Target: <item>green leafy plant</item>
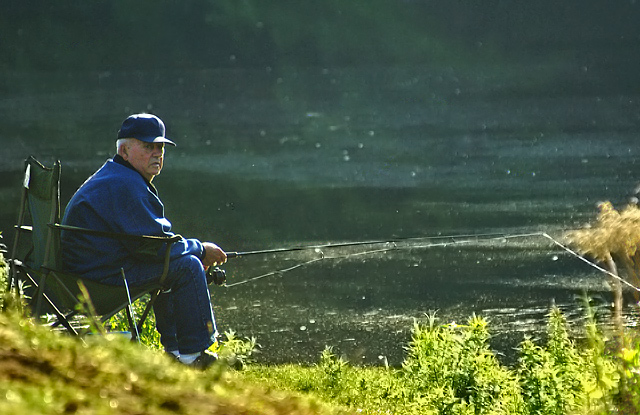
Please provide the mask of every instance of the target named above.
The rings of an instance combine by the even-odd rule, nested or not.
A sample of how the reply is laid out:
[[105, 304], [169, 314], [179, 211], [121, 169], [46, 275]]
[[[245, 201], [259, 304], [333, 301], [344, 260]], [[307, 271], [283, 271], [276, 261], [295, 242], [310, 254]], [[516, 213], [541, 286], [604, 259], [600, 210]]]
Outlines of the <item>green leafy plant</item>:
[[524, 404], [529, 413], [544, 415], [563, 415], [577, 406], [576, 396], [580, 394], [579, 370], [582, 365], [578, 356], [574, 353], [573, 346], [568, 340], [563, 317], [556, 307], [549, 316], [548, 332], [549, 336], [547, 348], [537, 345], [530, 338], [523, 341], [520, 347], [520, 355], [518, 371]]
[[[626, 351], [632, 349], [624, 348], [617, 352], [612, 352], [617, 346], [612, 348], [609, 340], [599, 328], [596, 322], [593, 311], [587, 304], [587, 320], [585, 324], [587, 344], [581, 355], [587, 363], [581, 378], [585, 394], [584, 407], [589, 409], [598, 414], [607, 414], [617, 412], [621, 414], [638, 414], [636, 410], [629, 412], [625, 410], [618, 411], [618, 407], [621, 402], [623, 406], [627, 406], [627, 401], [632, 401], [625, 374], [625, 364]], [[636, 365], [632, 371], [637, 371], [640, 367]]]
[[[615, 405], [621, 414], [635, 414], [640, 413], [640, 343], [636, 340], [632, 346], [623, 348], [620, 353], [620, 360], [621, 364], [619, 372], [622, 375], [623, 387], [617, 390], [617, 393], [612, 393], [611, 402], [605, 394], [601, 399], [605, 400], [607, 409]], [[608, 378], [603, 376], [604, 383]]]
[[401, 374], [405, 385], [404, 390], [410, 393], [407, 397], [413, 404], [416, 410], [420, 407], [425, 407], [437, 413], [446, 414], [470, 413], [477, 414], [514, 413], [521, 405], [515, 376], [501, 366], [488, 346], [489, 335], [486, 320], [476, 316], [470, 318], [467, 325], [458, 325], [454, 323], [443, 325], [436, 325], [435, 316], [429, 316], [428, 325], [414, 324], [413, 333]]
[[318, 366], [321, 372], [324, 376], [322, 382], [324, 388], [335, 391], [336, 396], [337, 395], [343, 383], [343, 377], [344, 373], [348, 368], [347, 362], [343, 359], [335, 355], [332, 347], [326, 347], [321, 354], [320, 361]]
[[[2, 252], [0, 252], [0, 285], [2, 288], [0, 291], [3, 295], [0, 295], [0, 310], [4, 309], [5, 303], [7, 300], [8, 294], [8, 284], [9, 272], [7, 264], [5, 260]], [[1, 232], [0, 237], [1, 239]]]
[[10, 292], [8, 282], [10, 269], [8, 264], [6, 261], [2, 252], [0, 252], [0, 284], [2, 288], [0, 291], [0, 310], [5, 311], [14, 311], [25, 317], [29, 310], [25, 306], [27, 297], [25, 291], [25, 285], [23, 281], [19, 281], [17, 285]]
[[229, 330], [224, 333], [225, 339], [224, 341], [214, 344], [213, 349], [220, 357], [226, 361], [229, 366], [239, 370], [244, 368], [248, 364], [254, 362], [253, 354], [259, 346], [255, 337], [250, 338], [240, 339], [233, 330]]

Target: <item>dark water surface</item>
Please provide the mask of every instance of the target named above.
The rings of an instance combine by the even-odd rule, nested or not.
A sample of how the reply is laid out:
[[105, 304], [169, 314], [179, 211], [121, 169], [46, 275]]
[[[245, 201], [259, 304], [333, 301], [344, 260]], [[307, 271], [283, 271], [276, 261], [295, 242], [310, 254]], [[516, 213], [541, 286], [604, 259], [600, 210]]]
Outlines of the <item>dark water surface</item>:
[[[3, 73], [0, 88], [0, 201], [0, 226], [8, 243], [17, 212], [22, 160], [31, 153], [47, 164], [59, 157], [63, 165], [63, 202], [115, 150], [114, 141], [120, 122], [132, 112], [151, 111], [162, 117], [178, 147], [167, 149], [165, 169], [155, 182], [177, 233], [218, 243], [229, 252], [348, 241], [385, 240], [418, 236], [548, 233], [559, 238], [564, 231], [594, 220], [597, 201], [609, 200], [622, 207], [637, 184], [637, 136], [640, 112], [639, 96], [603, 89], [598, 78], [582, 68], [522, 66], [460, 70], [449, 68], [311, 68], [303, 70], [229, 70], [176, 73]], [[489, 318], [495, 349], [508, 356], [525, 334], [541, 337], [550, 304], [560, 305], [574, 322], [582, 319], [579, 296], [586, 291], [608, 303], [603, 276], [538, 235], [484, 240], [463, 237], [444, 247], [426, 247], [430, 239], [399, 243], [397, 249], [367, 254], [363, 253], [392, 247], [384, 243], [345, 249], [334, 248], [231, 259], [225, 267], [231, 286], [211, 289], [220, 330], [256, 337], [263, 348], [259, 360], [267, 362], [315, 362], [326, 344], [355, 362], [399, 364], [414, 321], [435, 309], [442, 322], [463, 324], [474, 313]], [[268, 273], [317, 259], [323, 254], [326, 258], [289, 271], [237, 284]]]

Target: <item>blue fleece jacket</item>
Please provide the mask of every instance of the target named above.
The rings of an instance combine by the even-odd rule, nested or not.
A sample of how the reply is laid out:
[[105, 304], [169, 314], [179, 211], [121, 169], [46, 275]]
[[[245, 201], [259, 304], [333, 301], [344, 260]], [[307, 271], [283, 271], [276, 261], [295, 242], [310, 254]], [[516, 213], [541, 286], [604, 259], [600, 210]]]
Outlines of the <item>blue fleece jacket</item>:
[[[137, 235], [172, 236], [170, 221], [164, 216], [164, 207], [154, 186], [143, 178], [128, 162], [117, 155], [110, 159], [77, 190], [66, 208], [62, 224], [102, 231]], [[68, 271], [80, 274], [86, 277], [99, 280], [119, 275], [121, 267], [126, 271], [142, 261], [161, 262], [166, 249], [161, 247], [155, 256], [143, 256], [135, 251], [140, 246], [133, 242], [69, 231], [63, 231], [61, 238], [64, 268]], [[200, 240], [183, 238], [171, 247], [171, 259], [186, 255], [195, 255], [202, 259], [204, 251]]]

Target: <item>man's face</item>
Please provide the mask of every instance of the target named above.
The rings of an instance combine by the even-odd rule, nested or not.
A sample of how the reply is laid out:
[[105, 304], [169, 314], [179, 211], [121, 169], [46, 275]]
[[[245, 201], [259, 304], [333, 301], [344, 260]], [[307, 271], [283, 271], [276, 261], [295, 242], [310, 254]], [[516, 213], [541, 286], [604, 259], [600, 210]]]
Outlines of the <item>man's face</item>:
[[144, 177], [150, 182], [151, 182], [154, 177], [159, 174], [163, 166], [164, 150], [164, 143], [149, 143], [134, 139], [125, 146], [122, 156], [128, 162]]

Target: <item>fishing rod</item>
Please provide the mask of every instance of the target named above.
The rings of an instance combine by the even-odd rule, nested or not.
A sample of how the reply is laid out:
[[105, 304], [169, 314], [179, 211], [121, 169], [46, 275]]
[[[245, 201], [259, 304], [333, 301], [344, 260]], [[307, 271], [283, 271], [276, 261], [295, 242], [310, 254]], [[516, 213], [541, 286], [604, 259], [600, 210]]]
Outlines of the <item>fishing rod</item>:
[[[337, 243], [333, 243], [310, 245], [306, 245], [290, 247], [277, 248], [251, 251], [238, 251], [226, 252], [227, 259], [243, 257], [255, 255], [261, 255], [281, 253], [300, 251], [333, 248], [356, 246], [364, 246], [368, 245], [388, 243], [388, 241], [376, 240], [369, 241], [364, 241]], [[208, 284], [222, 285], [226, 283], [226, 272], [218, 267], [210, 267], [206, 273]], [[413, 238], [404, 238], [408, 240]]]
[[[485, 239], [508, 238], [513, 236], [502, 233], [487, 233], [483, 234], [472, 234], [450, 235], [411, 237], [404, 237], [381, 240], [355, 241], [350, 242], [307, 245], [249, 251], [234, 251], [226, 253], [228, 259], [256, 255], [262, 255], [311, 250], [315, 250], [373, 245], [392, 244], [396, 249], [398, 243], [423, 240], [451, 240], [451, 243], [457, 243], [464, 238]], [[226, 272], [218, 267], [212, 267], [207, 270], [207, 280], [208, 284], [222, 285], [226, 283]], [[383, 249], [371, 252], [384, 252], [390, 249]], [[322, 257], [311, 261], [312, 263], [324, 258], [324, 253]], [[301, 266], [297, 265], [291, 269]], [[525, 235], [530, 237], [530, 234]], [[272, 273], [267, 274], [272, 276]]]
[[435, 236], [409, 237], [404, 237], [380, 240], [357, 241], [338, 243], [333, 243], [310, 245], [306, 245], [269, 249], [240, 252], [227, 252], [227, 259], [255, 255], [259, 255], [291, 252], [318, 249], [339, 248], [380, 244], [387, 244], [420, 240], [449, 239], [469, 238], [470, 237], [481, 238], [501, 236], [506, 235], [503, 233], [488, 233], [486, 234], [467, 234], [457, 235]]
[[388, 241], [364, 241], [360, 242], [331, 243], [315, 245], [299, 246], [250, 251], [240, 252], [227, 252], [227, 259], [256, 255], [282, 253], [299, 251], [332, 248], [366, 245], [386, 243]]

